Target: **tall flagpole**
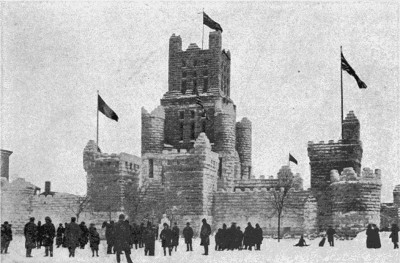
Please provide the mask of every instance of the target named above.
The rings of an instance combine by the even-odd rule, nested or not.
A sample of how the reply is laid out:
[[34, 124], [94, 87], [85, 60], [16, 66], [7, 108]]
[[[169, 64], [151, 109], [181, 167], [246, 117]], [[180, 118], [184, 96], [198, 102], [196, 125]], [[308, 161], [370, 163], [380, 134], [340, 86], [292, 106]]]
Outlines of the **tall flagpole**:
[[203, 26], [202, 33], [202, 50], [203, 50], [204, 36], [204, 20], [203, 22], [204, 18], [204, 9], [203, 7], [202, 18], [202, 22]]
[[342, 46], [340, 46], [340, 68], [341, 84], [341, 123], [341, 137], [343, 140], [343, 79], [342, 62]]
[[97, 128], [96, 137], [96, 141], [97, 147], [99, 147], [98, 144], [99, 126], [99, 110], [98, 106], [99, 107], [98, 103], [99, 99], [98, 100], [99, 94], [99, 90], [97, 90], [97, 96], [98, 94], [97, 101]]

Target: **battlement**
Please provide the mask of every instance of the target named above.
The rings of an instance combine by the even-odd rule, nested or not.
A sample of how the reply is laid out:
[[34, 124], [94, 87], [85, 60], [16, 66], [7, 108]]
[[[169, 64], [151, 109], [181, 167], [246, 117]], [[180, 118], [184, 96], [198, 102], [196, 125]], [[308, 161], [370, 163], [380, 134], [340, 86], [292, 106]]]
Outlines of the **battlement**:
[[165, 112], [163, 106], [159, 105], [150, 113], [143, 107], [141, 109], [142, 115], [147, 116], [145, 117], [149, 117], [156, 118], [165, 119]]
[[345, 182], [356, 183], [358, 182], [368, 184], [381, 184], [381, 170], [379, 169], [375, 169], [375, 172], [371, 169], [367, 167], [363, 168], [361, 176], [357, 175], [352, 167], [347, 167], [346, 169], [345, 167], [340, 176], [337, 170], [331, 170], [330, 178], [330, 182], [333, 183], [343, 183]]

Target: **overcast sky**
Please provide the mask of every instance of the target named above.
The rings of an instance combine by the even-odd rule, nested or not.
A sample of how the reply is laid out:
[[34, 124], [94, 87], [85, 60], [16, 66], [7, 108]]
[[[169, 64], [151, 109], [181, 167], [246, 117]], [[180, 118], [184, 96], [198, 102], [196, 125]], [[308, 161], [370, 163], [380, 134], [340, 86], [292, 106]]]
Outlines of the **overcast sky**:
[[[114, 153], [126, 152], [140, 156], [141, 120], [141, 107], [151, 110], [157, 106], [168, 85], [168, 38], [174, 33], [182, 37], [184, 50], [192, 43], [202, 46], [202, 9], [223, 27], [223, 48], [231, 51], [231, 96], [237, 106], [238, 120], [246, 116], [253, 122], [253, 167], [256, 175], [276, 175], [281, 165], [286, 165], [289, 151], [299, 162], [298, 166], [292, 165], [294, 172], [300, 172], [309, 186], [309, 160], [307, 154], [307, 141], [338, 140], [340, 136], [340, 45], [347, 60], [367, 86], [367, 90], [360, 90], [352, 77], [343, 72], [345, 113], [352, 109], [361, 122], [361, 138], [364, 150], [362, 167], [381, 168], [383, 178], [383, 201], [391, 201], [393, 186], [400, 183], [399, 124], [399, 3], [371, 4], [262, 2], [178, 3], [88, 2], [84, 3], [8, 2], [3, 5], [2, 15], [3, 45], [3, 71], [1, 135], [1, 148], [13, 151], [10, 160], [10, 178], [23, 177], [42, 188], [46, 180], [52, 181], [53, 190], [83, 194], [86, 190], [86, 177], [82, 162], [83, 149], [88, 141], [96, 137], [96, 91], [100, 90], [101, 97], [120, 115], [118, 123], [100, 115], [100, 146], [103, 152]], [[205, 27], [204, 48], [208, 48], [208, 34], [211, 30]]]

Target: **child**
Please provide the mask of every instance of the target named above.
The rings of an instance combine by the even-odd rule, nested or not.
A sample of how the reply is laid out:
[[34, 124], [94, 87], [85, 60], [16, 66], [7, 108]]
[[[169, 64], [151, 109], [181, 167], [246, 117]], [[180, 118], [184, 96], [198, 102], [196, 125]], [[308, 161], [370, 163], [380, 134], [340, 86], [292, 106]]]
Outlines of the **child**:
[[89, 234], [89, 237], [90, 245], [92, 253], [92, 256], [93, 258], [96, 251], [96, 256], [99, 257], [98, 253], [100, 241], [100, 237], [98, 232], [97, 231], [95, 227], [91, 227]]

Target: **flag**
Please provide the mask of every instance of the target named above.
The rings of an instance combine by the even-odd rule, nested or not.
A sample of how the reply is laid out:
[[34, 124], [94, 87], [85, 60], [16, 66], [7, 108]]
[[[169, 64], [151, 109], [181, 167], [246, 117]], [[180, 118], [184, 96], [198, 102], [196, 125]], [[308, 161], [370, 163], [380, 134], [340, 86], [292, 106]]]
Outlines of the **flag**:
[[218, 30], [222, 32], [223, 32], [222, 28], [219, 23], [216, 22], [212, 19], [204, 12], [203, 13], [203, 24], [207, 26], [212, 29]]
[[101, 97], [102, 96], [98, 95], [98, 111], [102, 112], [105, 116], [118, 122], [118, 117], [116, 113], [107, 105]]
[[354, 77], [360, 89], [366, 89], [367, 87], [367, 86], [358, 76], [354, 70], [349, 64], [341, 52], [341, 66], [342, 70], [346, 71], [349, 74]]
[[296, 159], [289, 153], [289, 162], [292, 162], [296, 164], [297, 166], [298, 163]]

